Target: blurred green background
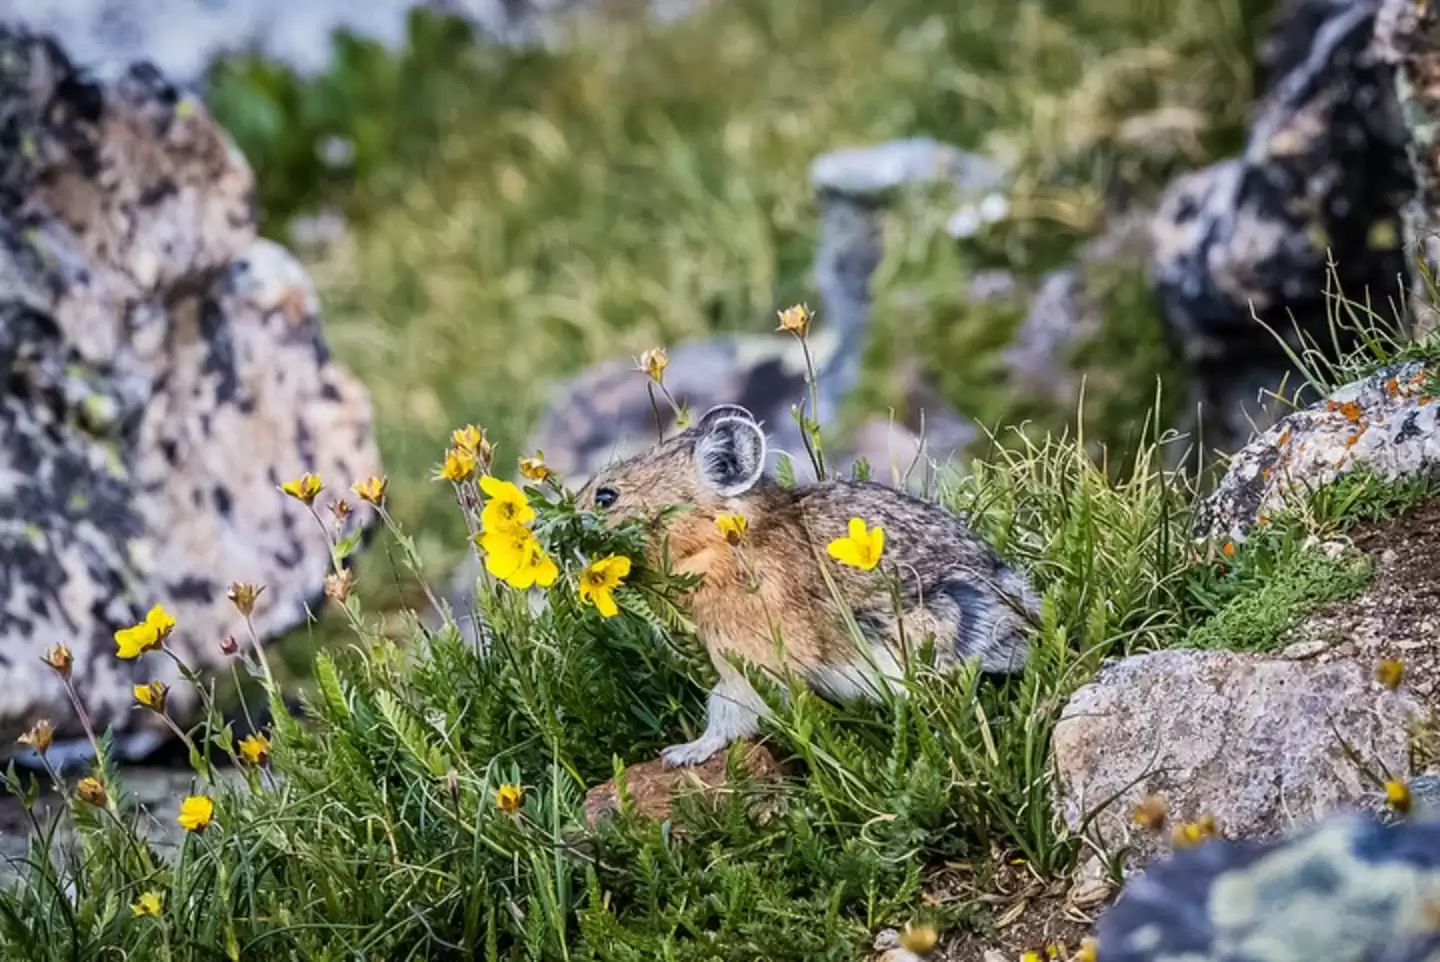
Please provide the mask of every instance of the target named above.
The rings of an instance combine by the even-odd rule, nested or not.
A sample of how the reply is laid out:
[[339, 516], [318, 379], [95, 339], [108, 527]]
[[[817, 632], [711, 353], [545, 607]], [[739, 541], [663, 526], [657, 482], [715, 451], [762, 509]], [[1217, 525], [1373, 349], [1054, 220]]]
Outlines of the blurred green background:
[[[465, 546], [449, 487], [429, 480], [453, 426], [483, 424], [505, 460], [518, 456], [548, 387], [595, 361], [715, 332], [773, 330], [775, 309], [816, 296], [809, 275], [818, 225], [806, 167], [825, 150], [928, 135], [1013, 164], [1012, 216], [962, 247], [942, 230], [951, 209], [908, 210], [889, 216], [860, 408], [879, 410], [896, 400], [895, 364], [914, 355], [957, 410], [991, 428], [1025, 416], [1062, 428], [1075, 411], [1047, 412], [1005, 385], [997, 359], [1023, 309], [971, 302], [966, 281], [979, 267], [1002, 266], [1032, 282], [1101, 228], [1106, 211], [1150, 201], [1171, 176], [1237, 150], [1255, 86], [1254, 51], [1271, 5], [1257, 0], [895, 0], [717, 1], [663, 28], [617, 12], [553, 49], [510, 49], [477, 41], [462, 21], [428, 12], [412, 14], [408, 46], [397, 51], [341, 36], [330, 71], [304, 81], [279, 65], [241, 56], [215, 65], [208, 78], [212, 107], [258, 171], [264, 232], [290, 245], [294, 218], [326, 210], [341, 212], [350, 226], [342, 241], [304, 257], [322, 294], [327, 332], [338, 357], [364, 380], [372, 395], [395, 515], [416, 538], [431, 580], [443, 583]], [[1108, 333], [1083, 361], [1110, 385], [1087, 403], [1101, 435], [1129, 431], [1154, 399], [1154, 375], [1166, 366], [1157, 315], [1137, 270], [1097, 279]], [[402, 599], [393, 559], [382, 541], [360, 567], [370, 599]]]

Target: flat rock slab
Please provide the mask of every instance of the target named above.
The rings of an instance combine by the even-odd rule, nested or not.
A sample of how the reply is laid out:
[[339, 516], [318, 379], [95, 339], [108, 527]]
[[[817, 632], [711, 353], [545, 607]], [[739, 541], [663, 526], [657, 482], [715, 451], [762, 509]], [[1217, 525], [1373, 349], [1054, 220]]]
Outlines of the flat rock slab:
[[[711, 799], [727, 790], [726, 753], [719, 753], [700, 765], [680, 768], [666, 768], [660, 759], [627, 766], [625, 773], [626, 790], [638, 815], [660, 821], [667, 818], [677, 792], [698, 791]], [[588, 790], [585, 809], [587, 825], [593, 828], [604, 819], [620, 809], [619, 793], [615, 781], [611, 780]], [[765, 779], [778, 777], [781, 771], [780, 764], [766, 746], [751, 743], [744, 758], [745, 769], [754, 777]]]
[[1171, 821], [1213, 817], [1223, 835], [1265, 839], [1347, 808], [1363, 808], [1376, 789], [1346, 753], [1342, 740], [1368, 767], [1401, 774], [1407, 770], [1407, 725], [1420, 706], [1404, 688], [1391, 692], [1373, 679], [1373, 665], [1347, 659], [1325, 663], [1228, 652], [1178, 649], [1135, 656], [1106, 667], [1068, 702], [1052, 738], [1059, 780], [1059, 809], [1072, 832], [1096, 809], [1108, 802], [1091, 827], [1107, 851], [1131, 844], [1141, 860], [1167, 848], [1170, 836], [1146, 831], [1132, 823], [1132, 810], [1152, 792], [1167, 799]]

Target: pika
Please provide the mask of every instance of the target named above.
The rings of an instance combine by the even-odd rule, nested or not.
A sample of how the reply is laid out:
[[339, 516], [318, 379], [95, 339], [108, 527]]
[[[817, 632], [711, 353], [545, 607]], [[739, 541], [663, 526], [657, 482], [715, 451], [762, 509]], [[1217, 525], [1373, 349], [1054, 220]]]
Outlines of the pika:
[[[982, 671], [1004, 673], [1022, 670], [1028, 658], [1027, 623], [1038, 614], [1039, 600], [1026, 576], [1004, 562], [956, 517], [938, 506], [878, 483], [835, 479], [786, 488], [764, 473], [767, 435], [748, 410], [737, 405], [717, 405], [684, 432], [594, 474], [577, 493], [577, 506], [602, 512], [610, 525], [637, 515], [651, 519], [646, 551], [653, 566], [667, 549], [674, 571], [700, 576], [686, 606], [720, 677], [708, 696], [706, 728], [697, 740], [665, 748], [661, 758], [668, 767], [700, 764], [738, 739], [755, 736], [768, 707], [727, 657], [731, 652], [764, 669], [794, 671], [816, 691], [837, 698], [878, 698], [883, 682], [903, 676], [903, 653], [932, 635], [942, 670], [977, 657]], [[885, 530], [881, 565], [869, 570], [840, 564], [826, 553], [828, 543], [848, 535], [852, 517]], [[733, 544], [715, 522], [723, 514], [746, 518], [744, 535]], [[853, 615], [865, 642], [858, 646], [836, 594]], [[661, 522], [656, 514], [671, 504], [689, 507]], [[900, 574], [899, 605], [886, 570]], [[827, 565], [833, 593], [820, 566]]]

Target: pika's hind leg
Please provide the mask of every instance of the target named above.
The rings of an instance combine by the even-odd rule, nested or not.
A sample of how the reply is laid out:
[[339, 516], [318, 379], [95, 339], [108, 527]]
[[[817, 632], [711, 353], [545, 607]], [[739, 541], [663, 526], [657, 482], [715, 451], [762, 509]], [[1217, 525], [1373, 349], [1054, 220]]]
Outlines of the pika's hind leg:
[[691, 766], [702, 763], [729, 746], [733, 741], [752, 737], [759, 733], [759, 720], [768, 713], [768, 708], [746, 678], [727, 663], [718, 667], [720, 678], [709, 694], [706, 728], [699, 738], [691, 742], [674, 745], [663, 749], [660, 756], [667, 767]]

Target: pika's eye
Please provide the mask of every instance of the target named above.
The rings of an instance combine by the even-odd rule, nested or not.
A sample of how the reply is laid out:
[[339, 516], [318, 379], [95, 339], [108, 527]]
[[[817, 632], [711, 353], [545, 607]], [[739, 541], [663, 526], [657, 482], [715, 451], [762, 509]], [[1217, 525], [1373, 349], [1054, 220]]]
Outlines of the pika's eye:
[[597, 489], [595, 493], [594, 498], [597, 507], [603, 510], [607, 509], [615, 504], [620, 494], [613, 488], [608, 486]]

